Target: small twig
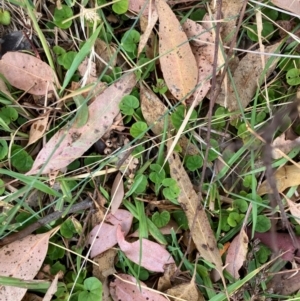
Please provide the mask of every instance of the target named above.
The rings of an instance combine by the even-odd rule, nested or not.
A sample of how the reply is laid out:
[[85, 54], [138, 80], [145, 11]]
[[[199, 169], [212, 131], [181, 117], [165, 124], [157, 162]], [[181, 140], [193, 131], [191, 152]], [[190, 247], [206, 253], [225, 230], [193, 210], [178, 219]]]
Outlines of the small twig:
[[87, 209], [92, 207], [93, 203], [90, 198], [87, 198], [87, 199], [81, 202], [70, 207], [66, 207], [61, 211], [57, 211], [50, 214], [40, 219], [27, 227], [0, 240], [0, 246], [3, 246], [11, 243], [17, 240], [19, 240], [25, 237], [35, 231], [41, 227], [46, 225], [53, 221], [64, 217], [68, 214], [70, 214], [83, 210]]

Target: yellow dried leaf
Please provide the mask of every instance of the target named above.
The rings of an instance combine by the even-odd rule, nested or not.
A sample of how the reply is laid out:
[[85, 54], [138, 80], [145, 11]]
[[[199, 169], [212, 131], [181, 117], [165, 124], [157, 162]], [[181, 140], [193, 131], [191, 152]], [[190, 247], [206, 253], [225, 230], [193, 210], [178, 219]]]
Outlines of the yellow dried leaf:
[[[300, 170], [297, 166], [293, 165], [287, 165], [278, 169], [274, 174], [275, 179], [278, 191], [281, 192], [290, 187], [299, 185], [300, 183]], [[262, 195], [272, 193], [272, 190], [269, 185], [267, 180], [265, 180], [261, 185], [257, 191], [258, 195]]]
[[176, 99], [181, 100], [188, 96], [188, 94], [192, 92], [197, 83], [198, 75], [198, 70], [196, 60], [189, 44], [188, 39], [175, 15], [167, 3], [163, 0], [156, 1], [156, 6], [159, 18], [159, 51], [161, 68], [163, 73], [164, 79], [170, 91]]
[[34, 143], [42, 137], [43, 137], [47, 127], [49, 117], [49, 113], [46, 114], [46, 115], [40, 118], [34, 122], [31, 126], [29, 136], [29, 140], [27, 146], [32, 144]]
[[[215, 265], [218, 272], [223, 280], [222, 267], [222, 262], [217, 243], [209, 222], [204, 208], [200, 206], [199, 199], [187, 174], [178, 155], [176, 153], [172, 153], [168, 160], [169, 160], [171, 177], [175, 179], [180, 189], [180, 194], [178, 198], [178, 201], [183, 209], [187, 217], [193, 240], [201, 257]], [[172, 141], [168, 141], [168, 149], [172, 146]]]

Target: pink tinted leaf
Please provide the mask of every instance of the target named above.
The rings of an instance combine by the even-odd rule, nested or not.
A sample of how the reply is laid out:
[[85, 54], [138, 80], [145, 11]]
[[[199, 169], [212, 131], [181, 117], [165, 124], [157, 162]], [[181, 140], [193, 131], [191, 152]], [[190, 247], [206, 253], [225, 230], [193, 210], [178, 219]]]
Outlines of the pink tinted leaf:
[[299, 0], [288, 1], [284, 0], [271, 0], [271, 1], [274, 5], [278, 6], [278, 7], [291, 12], [300, 16], [300, 4]]
[[124, 186], [123, 182], [122, 175], [119, 171], [113, 183], [111, 193], [112, 198], [111, 201], [111, 210], [112, 214], [115, 214], [116, 212], [123, 200], [124, 194]]
[[236, 236], [231, 243], [228, 250], [226, 258], [226, 269], [234, 278], [238, 279], [240, 278], [239, 273], [238, 273], [243, 264], [246, 259], [246, 257], [248, 249], [248, 237], [244, 230], [242, 230], [239, 235]]
[[122, 230], [127, 234], [131, 228], [133, 217], [129, 211], [118, 209], [115, 214], [109, 214], [105, 222], [101, 226], [101, 224], [94, 227], [90, 233], [88, 241], [88, 244], [91, 244], [91, 250], [90, 257], [92, 258], [104, 252], [112, 247], [117, 244], [117, 228], [119, 224]]
[[[40, 269], [48, 250], [48, 242], [52, 231], [46, 233], [35, 235], [30, 235], [22, 239], [5, 246], [0, 249], [0, 275], [13, 277], [22, 279], [23, 280], [33, 280], [33, 279]], [[10, 286], [0, 286], [0, 294], [1, 300], [12, 300], [17, 301], [21, 300], [28, 289], [19, 288]]]
[[40, 152], [35, 161], [31, 170], [27, 173], [29, 175], [38, 173], [42, 169], [42, 173], [47, 173], [66, 167], [73, 161], [79, 157], [87, 150], [107, 132], [112, 124], [114, 119], [119, 114], [119, 103], [124, 96], [130, 93], [136, 82], [135, 76], [131, 73], [124, 76], [106, 89], [95, 100], [89, 107], [89, 118], [86, 124], [80, 127], [75, 123], [69, 128], [67, 126], [57, 132]]
[[164, 301], [169, 300], [160, 294], [152, 290], [148, 290], [146, 285], [141, 281], [137, 283], [136, 279], [132, 276], [124, 274], [117, 275], [125, 281], [123, 281], [117, 278], [112, 282], [110, 284], [110, 293], [114, 301], [148, 301], [152, 300], [159, 301]]
[[188, 38], [193, 39], [191, 43], [192, 45], [191, 47], [197, 63], [198, 71], [198, 85], [190, 100], [197, 99], [197, 105], [201, 102], [208, 92], [211, 86], [210, 82], [213, 70], [214, 52], [214, 40], [211, 32], [199, 24], [189, 19], [187, 19], [183, 25], [183, 29], [185, 32]]
[[31, 55], [23, 53], [17, 52], [7, 52], [0, 61], [0, 73], [2, 73], [12, 86], [25, 91], [32, 94], [37, 95], [45, 95], [49, 91], [54, 89], [54, 83], [56, 79], [55, 74], [51, 67], [44, 62]]
[[142, 239], [142, 242], [139, 240], [132, 243], [128, 243], [125, 239], [124, 234], [122, 231], [120, 226], [118, 226], [117, 231], [117, 240], [120, 248], [131, 261], [142, 266], [150, 271], [157, 272], [164, 272], [164, 265], [174, 263], [172, 256], [162, 246], [157, 243], [150, 241], [146, 239]]

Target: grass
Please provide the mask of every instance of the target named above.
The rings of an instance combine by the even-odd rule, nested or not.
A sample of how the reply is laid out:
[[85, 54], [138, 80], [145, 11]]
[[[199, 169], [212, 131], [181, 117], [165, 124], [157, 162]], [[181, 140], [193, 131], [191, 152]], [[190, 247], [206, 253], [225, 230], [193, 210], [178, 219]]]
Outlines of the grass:
[[[50, 240], [48, 251], [42, 269], [45, 276], [42, 280], [27, 280], [0, 275], [0, 285], [27, 288], [42, 296], [49, 287], [54, 275], [63, 271], [53, 300], [98, 300], [102, 285], [107, 285], [108, 278], [96, 277], [95, 267], [101, 265], [89, 257], [90, 249], [85, 242], [93, 225], [104, 221], [111, 209], [113, 196], [112, 189], [115, 176], [120, 170], [124, 184], [124, 194], [120, 207], [130, 212], [134, 218], [130, 233], [138, 230], [139, 239], [146, 238], [166, 246], [179, 268], [171, 283], [184, 284], [195, 281], [198, 290], [206, 301], [227, 300], [229, 295], [232, 300], [298, 300], [296, 290], [284, 296], [272, 291], [276, 287], [269, 276], [283, 270], [284, 264], [271, 249], [252, 240], [247, 245], [247, 253], [240, 268], [240, 279], [236, 279], [224, 269], [226, 288], [220, 279], [213, 281], [213, 264], [198, 256], [189, 236], [193, 231], [178, 201], [180, 190], [177, 182], [170, 175], [169, 157], [175, 152], [179, 153], [185, 169], [205, 210], [220, 252], [247, 226], [250, 233], [270, 231], [271, 223], [277, 220], [276, 231], [287, 232], [280, 224], [284, 219], [278, 205], [271, 202], [267, 195], [258, 195], [258, 188], [268, 177], [264, 155], [265, 131], [277, 116], [281, 117], [273, 132], [268, 133], [272, 139], [282, 134], [293, 139], [299, 136], [299, 120], [279, 111], [291, 105], [299, 80], [298, 38], [294, 39], [299, 27], [298, 19], [290, 20], [292, 14], [254, 1], [248, 2], [233, 49], [234, 55], [242, 60], [252, 51], [266, 63], [260, 73], [260, 84], [245, 105], [245, 95], [240, 95], [233, 70], [227, 75], [237, 102], [235, 110], [229, 110], [218, 99], [209, 115], [211, 102], [206, 98], [197, 106], [185, 107], [169, 93], [159, 63], [157, 27], [153, 29], [153, 36], [139, 58], [136, 51], [142, 34], [140, 23], [143, 13], [125, 14], [127, 1], [97, 1], [96, 8], [90, 3], [81, 4], [69, 1], [47, 8], [48, 2], [44, 0], [37, 9], [29, 0], [2, 2], [2, 9], [11, 13], [11, 23], [0, 28], [5, 34], [24, 29], [24, 23], [19, 16], [26, 16], [32, 27], [34, 49], [26, 49], [27, 53], [37, 53], [55, 72], [60, 84], [53, 96], [49, 95], [40, 102], [27, 93], [11, 86], [6, 82], [11, 95], [1, 91], [0, 100], [1, 159], [0, 236], [0, 243], [12, 234], [27, 235], [24, 228], [58, 211], [62, 214], [44, 224], [33, 233], [40, 233], [60, 227]], [[53, 175], [47, 174], [26, 175], [38, 153], [50, 138], [62, 127], [82, 122], [81, 127], [88, 121], [88, 108], [96, 88], [89, 82], [81, 87], [82, 80], [91, 77], [91, 67], [79, 76], [78, 68], [85, 58], [97, 62], [96, 83], [104, 82], [108, 86], [114, 85], [122, 74], [135, 72], [137, 83], [129, 96], [124, 98], [120, 107], [122, 123], [113, 129], [66, 168]], [[120, 273], [127, 273], [150, 286], [158, 281], [160, 274], [154, 273], [131, 261], [119, 250], [114, 259], [115, 277]], [[155, 93], [166, 109], [150, 123], [141, 107], [141, 84]], [[189, 17], [199, 21], [208, 10], [205, 1], [180, 2], [171, 7], [180, 20]], [[51, 115], [45, 132], [38, 142], [27, 147], [23, 140], [29, 137], [30, 123], [47, 111]], [[299, 150], [296, 146], [284, 156], [269, 163], [274, 170], [299, 161]], [[92, 199], [98, 214], [91, 210], [71, 211], [74, 205]], [[269, 62], [262, 53], [267, 46], [274, 45], [278, 40], [282, 41]], [[297, 216], [288, 212], [287, 217], [296, 235], [300, 235], [300, 227]], [[220, 68], [219, 78], [227, 59], [226, 54], [231, 46], [218, 38], [220, 52], [226, 60]], [[109, 50], [106, 64], [100, 68], [101, 56], [106, 55], [105, 46], [99, 54], [96, 45], [99, 38]], [[166, 235], [159, 230], [171, 221], [177, 223], [181, 232], [170, 231]], [[279, 192], [298, 202], [298, 188], [291, 187], [287, 191]], [[186, 152], [186, 143], [195, 151], [191, 154]], [[289, 36], [281, 37], [284, 25]], [[261, 34], [256, 34], [261, 21], [263, 26]], [[282, 196], [286, 212], [290, 210]], [[274, 62], [274, 72], [267, 73]], [[172, 147], [167, 148], [168, 141], [173, 141]], [[222, 255], [223, 264], [228, 252]], [[100, 120], [104, 113], [99, 111]]]

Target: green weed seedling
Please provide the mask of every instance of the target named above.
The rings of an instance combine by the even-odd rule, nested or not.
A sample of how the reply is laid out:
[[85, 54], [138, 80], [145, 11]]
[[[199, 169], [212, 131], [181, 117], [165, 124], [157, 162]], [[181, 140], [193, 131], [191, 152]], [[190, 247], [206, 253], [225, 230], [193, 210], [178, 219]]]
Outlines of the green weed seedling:
[[161, 228], [165, 226], [169, 223], [170, 219], [170, 214], [169, 212], [164, 210], [165, 211], [159, 212], [155, 212], [152, 216], [152, 220], [155, 225], [159, 228]]
[[163, 79], [159, 78], [158, 78], [155, 87], [153, 84], [152, 87], [154, 92], [157, 93], [161, 94], [161, 95], [166, 93], [168, 91], [168, 87], [166, 85], [165, 81]]
[[112, 6], [112, 8], [113, 12], [114, 12], [119, 15], [126, 13], [128, 9], [129, 5], [129, 0], [122, 0], [115, 2]]
[[53, 20], [54, 24], [58, 27], [62, 29], [66, 29], [70, 28], [72, 24], [72, 20], [65, 21], [68, 19], [73, 17], [73, 10], [69, 7], [66, 5], [61, 5], [61, 7], [56, 7], [54, 11]]
[[140, 40], [140, 33], [137, 31], [133, 29], [131, 29], [124, 34], [121, 40], [121, 49], [126, 52], [128, 56], [132, 59], [136, 58], [137, 54], [137, 46]]
[[5, 10], [1, 10], [0, 13], [0, 24], [8, 26], [6, 25], [10, 25], [11, 21], [11, 16], [9, 11]]

